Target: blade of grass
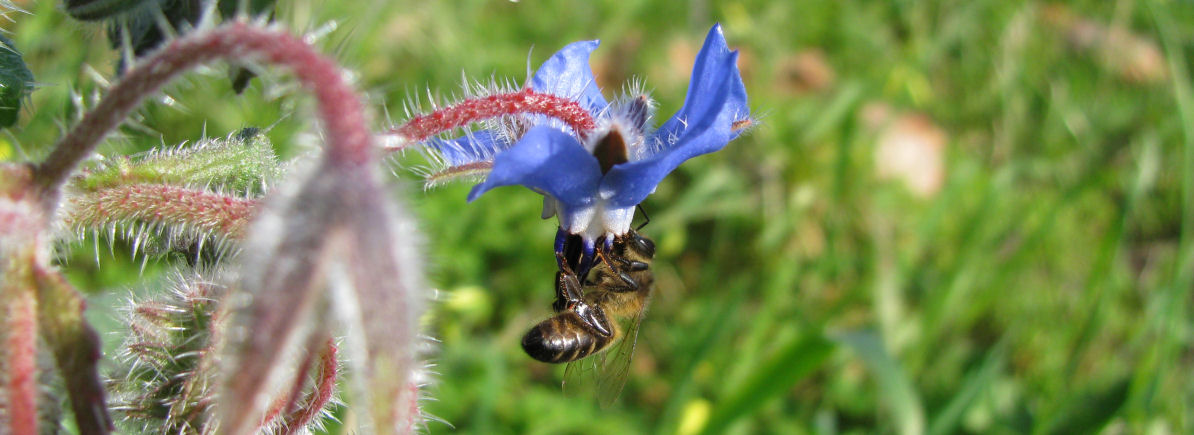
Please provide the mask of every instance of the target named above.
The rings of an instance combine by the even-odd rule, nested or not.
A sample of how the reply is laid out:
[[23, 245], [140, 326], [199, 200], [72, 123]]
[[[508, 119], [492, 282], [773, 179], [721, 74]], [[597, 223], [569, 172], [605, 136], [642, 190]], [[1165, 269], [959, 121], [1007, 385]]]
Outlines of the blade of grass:
[[1088, 392], [1074, 397], [1040, 429], [1033, 431], [1037, 433], [1058, 434], [1091, 433], [1099, 433], [1112, 419], [1116, 417], [1127, 401], [1131, 384], [1129, 378], [1124, 378], [1101, 390]]
[[729, 425], [738, 419], [755, 411], [772, 400], [784, 394], [795, 384], [823, 365], [835, 347], [831, 341], [827, 340], [818, 332], [810, 332], [784, 346], [773, 358], [760, 366], [758, 371], [724, 400], [716, 404], [708, 423], [702, 430], [701, 434], [712, 434], [723, 433]]
[[1098, 253], [1087, 280], [1085, 293], [1090, 295], [1090, 307], [1085, 310], [1086, 317], [1076, 335], [1075, 343], [1070, 351], [1067, 371], [1072, 377], [1079, 373], [1079, 365], [1106, 320], [1106, 313], [1115, 295], [1111, 294], [1115, 285], [1112, 274], [1115, 264], [1121, 262], [1125, 234], [1141, 197], [1146, 193], [1156, 176], [1159, 154], [1155, 138], [1146, 141], [1140, 145], [1138, 171], [1126, 175], [1133, 175], [1127, 197], [1118, 204], [1118, 219], [1112, 220], [1112, 227], [1108, 230], [1098, 248]]
[[835, 97], [821, 113], [821, 115], [809, 122], [804, 134], [796, 143], [806, 144], [814, 143], [847, 120], [855, 112], [854, 110], [863, 95], [863, 86], [857, 82], [848, 82], [843, 84]]
[[937, 416], [932, 419], [929, 428], [929, 435], [936, 435], [958, 432], [958, 425], [962, 418], [983, 392], [987, 391], [998, 374], [1002, 372], [1006, 355], [1006, 347], [1005, 342], [1000, 342], [989, 351], [981, 366], [967, 374], [958, 392]]
[[853, 350], [871, 372], [879, 386], [881, 396], [889, 408], [899, 434], [924, 434], [925, 426], [924, 410], [921, 401], [910, 380], [898, 363], [885, 349], [879, 336], [873, 332], [850, 332], [836, 335], [833, 340]]
[[[1172, 281], [1161, 288], [1163, 292], [1154, 302], [1160, 308], [1152, 325], [1155, 342], [1155, 357], [1152, 370], [1141, 368], [1137, 373], [1152, 377], [1150, 385], [1139, 393], [1146, 396], [1138, 399], [1151, 404], [1157, 397], [1157, 392], [1163, 389], [1161, 385], [1168, 376], [1185, 345], [1182, 334], [1172, 333], [1186, 329], [1184, 325], [1188, 322], [1188, 294], [1194, 275], [1194, 248], [1192, 244], [1194, 236], [1194, 94], [1191, 90], [1189, 73], [1186, 67], [1187, 58], [1184, 54], [1184, 47], [1175, 30], [1172, 16], [1151, 3], [1145, 3], [1156, 26], [1169, 67], [1175, 102], [1178, 109], [1183, 134], [1181, 184], [1181, 228]], [[1178, 425], [1178, 430], [1188, 430], [1189, 419], [1183, 419]], [[1161, 402], [1168, 399], [1161, 397]], [[1144, 383], [1137, 380], [1138, 385]]]
[[731, 316], [736, 313], [744, 300], [742, 295], [747, 287], [745, 283], [740, 281], [731, 287], [733, 291], [726, 297], [727, 301], [705, 324], [705, 328], [695, 335], [697, 346], [685, 354], [692, 355], [673, 380], [673, 391], [661, 415], [656, 433], [675, 433], [679, 423], [681, 411], [691, 395], [694, 388], [694, 375], [700, 363], [705, 360], [733, 330], [726, 327]]

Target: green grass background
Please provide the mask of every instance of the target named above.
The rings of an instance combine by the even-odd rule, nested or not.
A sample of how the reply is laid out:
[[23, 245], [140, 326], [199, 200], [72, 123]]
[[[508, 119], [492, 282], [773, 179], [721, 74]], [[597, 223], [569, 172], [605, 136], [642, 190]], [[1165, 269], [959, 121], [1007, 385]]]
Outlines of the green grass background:
[[[682, 105], [690, 63], [682, 53], [695, 51], [711, 24], [721, 22], [730, 45], [739, 49], [751, 106], [762, 124], [720, 152], [684, 163], [644, 204], [654, 219], [643, 232], [658, 242], [656, 295], [642, 329], [627, 388], [612, 409], [600, 410], [592, 397], [565, 397], [559, 390], [562, 369], [532, 361], [519, 348], [520, 335], [551, 311], [554, 221], [539, 220], [540, 197], [522, 188], [502, 188], [468, 205], [466, 184], [423, 192], [415, 175], [399, 169], [392, 184], [422, 220], [431, 281], [439, 290], [426, 320], [427, 333], [439, 340], [426, 410], [456, 426], [429, 423], [432, 433], [1074, 433], [1078, 432], [1187, 433], [1194, 429], [1194, 340], [1191, 307], [1194, 292], [1194, 102], [1188, 72], [1194, 48], [1194, 3], [1183, 1], [1077, 1], [1062, 4], [1073, 14], [1096, 24], [1126, 28], [1164, 53], [1162, 81], [1131, 81], [1109, 66], [1124, 55], [1073, 49], [1064, 29], [1048, 20], [1046, 3], [997, 0], [945, 1], [694, 1], [505, 2], [492, 0], [318, 2], [281, 0], [279, 21], [297, 30], [337, 25], [318, 43], [354, 72], [383, 126], [383, 108], [402, 120], [402, 104], [414, 95], [459, 93], [461, 71], [471, 79], [525, 78], [528, 52], [533, 66], [567, 42], [597, 38], [605, 41], [594, 56], [608, 97], [629, 77], [642, 77], [660, 103], [660, 121]], [[310, 102], [283, 75], [269, 74], [236, 98], [220, 65], [175, 84], [100, 152], [117, 154], [228, 133], [244, 126], [275, 126], [269, 133], [283, 155], [295, 156], [311, 123]], [[77, 112], [71, 101], [87, 101], [112, 74], [113, 58], [100, 27], [65, 20], [57, 1], [23, 2], [31, 12], [6, 25], [41, 85], [0, 149], [11, 159], [40, 158]], [[872, 101], [928, 116], [947, 133], [945, 182], [940, 192], [925, 199], [875, 174], [875, 134], [861, 119], [860, 110]], [[93, 295], [93, 319], [115, 343], [114, 304], [170, 268], [165, 260], [152, 260], [144, 273], [120, 246], [96, 267], [88, 243], [69, 262], [73, 280]], [[832, 87], [795, 93], [782, 66], [798, 51], [820, 49], [837, 76]]]

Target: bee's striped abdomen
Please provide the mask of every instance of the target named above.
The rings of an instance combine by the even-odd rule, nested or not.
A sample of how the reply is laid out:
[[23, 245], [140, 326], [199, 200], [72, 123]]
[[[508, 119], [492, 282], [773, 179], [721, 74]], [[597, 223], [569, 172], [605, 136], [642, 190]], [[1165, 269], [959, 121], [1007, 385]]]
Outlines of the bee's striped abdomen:
[[565, 311], [536, 325], [524, 337], [522, 341], [522, 347], [527, 354], [537, 360], [550, 363], [560, 363], [571, 362], [592, 355], [607, 346], [614, 338], [605, 336], [586, 324], [574, 313], [570, 311]]

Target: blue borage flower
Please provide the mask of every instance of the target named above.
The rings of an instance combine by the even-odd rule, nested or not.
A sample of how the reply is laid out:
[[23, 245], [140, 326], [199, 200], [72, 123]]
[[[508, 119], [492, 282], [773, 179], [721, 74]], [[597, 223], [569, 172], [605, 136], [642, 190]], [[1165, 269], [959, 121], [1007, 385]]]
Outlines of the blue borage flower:
[[529, 80], [530, 89], [573, 99], [591, 113], [598, 127], [589, 132], [574, 131], [563, 122], [546, 116], [525, 114], [505, 117], [485, 129], [457, 139], [431, 141], [428, 145], [449, 168], [493, 167], [486, 178], [469, 192], [469, 202], [495, 187], [520, 184], [544, 195], [543, 219], [558, 215], [561, 228], [555, 249], [559, 254], [568, 235], [581, 237], [586, 263], [591, 263], [595, 242], [628, 233], [636, 206], [652, 193], [663, 178], [685, 160], [721, 149], [751, 124], [745, 90], [736, 64], [737, 52], [728, 49], [720, 25], [715, 25], [710, 31], [695, 62], [684, 106], [657, 129], [651, 129], [654, 103], [646, 94], [633, 92], [610, 103], [601, 94], [588, 63], [590, 54], [600, 42], [584, 41], [568, 45], [548, 59]]

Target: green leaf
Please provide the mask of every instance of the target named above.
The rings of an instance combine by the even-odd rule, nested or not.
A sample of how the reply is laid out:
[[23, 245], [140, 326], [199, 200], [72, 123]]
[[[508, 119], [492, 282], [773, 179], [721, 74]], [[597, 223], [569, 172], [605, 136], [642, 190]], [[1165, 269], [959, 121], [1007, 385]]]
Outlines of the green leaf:
[[33, 75], [24, 62], [21, 53], [17, 51], [13, 41], [0, 34], [0, 41], [3, 45], [0, 49], [0, 127], [10, 127], [17, 121], [22, 101], [32, 89]]

